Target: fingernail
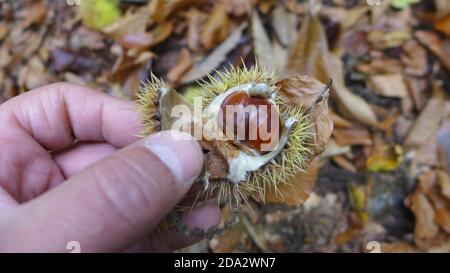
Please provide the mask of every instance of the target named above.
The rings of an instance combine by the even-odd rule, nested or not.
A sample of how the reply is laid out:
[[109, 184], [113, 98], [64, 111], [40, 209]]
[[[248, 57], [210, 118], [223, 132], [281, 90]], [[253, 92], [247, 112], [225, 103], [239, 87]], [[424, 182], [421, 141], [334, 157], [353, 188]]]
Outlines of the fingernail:
[[190, 134], [173, 131], [163, 131], [149, 137], [145, 142], [145, 147], [149, 149], [154, 154], [159, 157], [162, 162], [169, 168], [176, 178], [179, 183], [186, 187], [190, 187], [200, 174], [203, 167], [203, 155], [199, 145]]

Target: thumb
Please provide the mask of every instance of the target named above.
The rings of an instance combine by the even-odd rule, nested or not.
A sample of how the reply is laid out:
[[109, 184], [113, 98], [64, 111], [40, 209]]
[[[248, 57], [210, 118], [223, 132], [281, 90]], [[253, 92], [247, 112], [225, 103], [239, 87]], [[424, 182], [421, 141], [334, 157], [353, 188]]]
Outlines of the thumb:
[[41, 196], [19, 207], [6, 217], [0, 221], [0, 250], [17, 251], [66, 251], [66, 245], [72, 241], [80, 242], [82, 252], [105, 251], [118, 251], [144, 236], [161, 221], [164, 217], [185, 195], [202, 170], [202, 153], [200, 147], [189, 134], [165, 131], [133, 144], [94, 164], [66, 182]]

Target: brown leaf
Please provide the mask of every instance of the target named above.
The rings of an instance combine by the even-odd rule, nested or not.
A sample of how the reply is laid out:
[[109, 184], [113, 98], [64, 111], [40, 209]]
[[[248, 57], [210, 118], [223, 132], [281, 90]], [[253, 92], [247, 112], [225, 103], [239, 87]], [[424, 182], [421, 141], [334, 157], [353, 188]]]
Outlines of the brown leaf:
[[384, 253], [414, 253], [418, 251], [414, 246], [408, 243], [399, 241], [400, 242], [386, 243], [382, 243], [381, 246], [381, 252]]
[[438, 234], [439, 229], [434, 221], [435, 213], [431, 204], [427, 198], [421, 191], [416, 191], [407, 198], [407, 204], [414, 214], [416, 218], [416, 221], [414, 234], [415, 238], [422, 239], [430, 239], [434, 237]]
[[207, 50], [213, 47], [217, 44], [223, 41], [228, 36], [229, 32], [229, 24], [228, 16], [226, 12], [226, 7], [223, 1], [219, 1], [216, 5], [213, 10], [211, 15], [204, 28], [201, 34], [201, 41], [203, 45]]
[[200, 33], [201, 27], [206, 20], [207, 18], [206, 14], [194, 8], [192, 8], [186, 13], [186, 17], [188, 22], [188, 26], [187, 37], [186, 36], [188, 46], [192, 50], [196, 50], [199, 48], [200, 44]]
[[6, 22], [0, 22], [0, 41], [2, 41], [4, 37], [5, 38], [8, 33], [10, 29], [9, 23], [8, 25]]
[[38, 24], [40, 24], [44, 21], [47, 16], [48, 8], [43, 1], [36, 1], [36, 2], [30, 5], [27, 9], [27, 14], [24, 21], [23, 20], [21, 24], [23, 28], [27, 28], [34, 24], [40, 25]]
[[412, 147], [416, 147], [426, 142], [437, 130], [442, 116], [444, 112], [445, 106], [445, 102], [442, 98], [434, 97], [427, 102], [425, 107], [417, 118], [413, 124], [411, 129], [404, 142], [404, 146], [408, 148]]
[[442, 32], [448, 36], [450, 36], [450, 14], [448, 14], [448, 15], [442, 18], [436, 22], [435, 21], [434, 25], [433, 25], [435, 29]]
[[339, 145], [371, 145], [373, 144], [371, 136], [367, 129], [358, 129], [354, 128], [352, 129], [336, 129], [333, 131], [333, 135]]
[[404, 44], [401, 59], [405, 66], [404, 72], [409, 75], [416, 76], [423, 76], [427, 73], [428, 69], [428, 63], [426, 50], [417, 42], [414, 40], [410, 40]]
[[450, 38], [445, 39], [441, 39], [437, 34], [429, 31], [415, 31], [415, 37], [437, 57], [438, 57], [440, 61], [449, 73], [450, 71]]
[[273, 12], [273, 17], [272, 24], [277, 36], [280, 41], [282, 45], [286, 47], [291, 45], [296, 35], [297, 31], [297, 17], [295, 14], [288, 12], [282, 5], [278, 5]]
[[177, 63], [168, 73], [167, 75], [167, 79], [171, 82], [176, 82], [180, 79], [183, 74], [187, 72], [193, 64], [192, 56], [191, 55], [189, 50], [185, 48], [183, 48], [178, 58]]
[[257, 11], [255, 9], [252, 16], [252, 33], [254, 50], [258, 63], [266, 70], [271, 72], [275, 70], [273, 53], [272, 44], [260, 19]]
[[166, 40], [172, 33], [174, 27], [172, 22], [168, 22], [166, 23], [157, 25], [152, 31], [152, 33], [154, 37], [153, 44], [152, 42], [151, 46], [154, 46]]
[[373, 91], [378, 95], [389, 97], [404, 98], [408, 96], [408, 92], [407, 87], [403, 79], [402, 74], [387, 74], [385, 75], [375, 75], [369, 76], [368, 84]]
[[127, 49], [134, 48], [148, 48], [153, 42], [154, 38], [152, 34], [153, 33], [145, 32], [142, 32], [138, 33], [126, 34], [119, 39], [119, 42], [123, 47]]
[[370, 62], [361, 62], [357, 64], [355, 68], [359, 72], [366, 74], [390, 74], [401, 73], [403, 69], [401, 62], [397, 59], [388, 58], [382, 57], [383, 58], [379, 58], [371, 59]]
[[327, 42], [324, 30], [318, 18], [309, 15], [304, 21], [295, 41], [293, 46], [290, 49], [287, 67], [287, 74], [300, 74], [312, 76], [320, 81], [320, 82], [325, 83], [329, 81], [330, 77], [327, 70], [328, 63], [328, 55], [329, 55]]
[[180, 83], [189, 83], [200, 79], [205, 76], [219, 66], [226, 59], [226, 55], [232, 50], [234, 49], [239, 42], [243, 31], [248, 24], [244, 23], [239, 27], [220, 45], [207, 57], [203, 60], [197, 63], [184, 75], [180, 81]]
[[144, 33], [146, 29], [148, 20], [149, 18], [149, 14], [151, 7], [150, 5], [145, 5], [136, 11], [132, 13], [130, 12], [116, 21], [111, 25], [106, 28], [102, 31], [114, 39], [118, 40], [124, 36], [134, 34], [140, 33]]
[[405, 82], [408, 88], [409, 94], [413, 102], [416, 109], [420, 110], [424, 107], [425, 103], [424, 94], [427, 87], [427, 81], [424, 79], [417, 78], [409, 76], [405, 76]]
[[278, 93], [287, 105], [300, 105], [306, 113], [310, 113], [311, 124], [315, 125], [311, 128], [313, 133], [312, 150], [312, 158], [324, 151], [326, 145], [333, 130], [333, 123], [330, 112], [329, 114], [328, 100], [329, 92], [328, 87], [321, 83], [315, 79], [308, 76], [292, 76], [277, 82]]
[[368, 125], [377, 125], [377, 118], [375, 114], [367, 102], [360, 97], [352, 93], [344, 84], [343, 63], [341, 59], [330, 54], [331, 68], [330, 66], [331, 73], [333, 80], [333, 93], [338, 103], [338, 108], [342, 113], [363, 124]]
[[279, 94], [285, 99], [287, 103], [297, 105], [301, 105], [305, 109], [311, 109], [313, 106], [319, 99], [326, 87], [324, 84], [308, 76], [293, 76], [281, 80], [276, 83], [278, 90]]

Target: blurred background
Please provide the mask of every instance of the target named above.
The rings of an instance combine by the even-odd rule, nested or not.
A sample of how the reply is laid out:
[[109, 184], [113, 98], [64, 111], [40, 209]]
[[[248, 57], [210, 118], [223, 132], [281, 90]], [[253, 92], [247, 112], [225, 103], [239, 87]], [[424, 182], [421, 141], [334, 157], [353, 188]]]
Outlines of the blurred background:
[[330, 77], [334, 80], [330, 102], [335, 129], [321, 160], [315, 191], [303, 206], [296, 208], [279, 205], [259, 204], [252, 201], [244, 208], [238, 224], [223, 234], [180, 251], [194, 252], [450, 252], [450, 102], [450, 0], [223, 0], [0, 0], [0, 103], [31, 89], [57, 81], [65, 81], [91, 87], [115, 96], [133, 100], [140, 85], [153, 73], [181, 92], [188, 90], [209, 73], [245, 63], [249, 67], [256, 61], [279, 77], [295, 74], [308, 74], [326, 83]]

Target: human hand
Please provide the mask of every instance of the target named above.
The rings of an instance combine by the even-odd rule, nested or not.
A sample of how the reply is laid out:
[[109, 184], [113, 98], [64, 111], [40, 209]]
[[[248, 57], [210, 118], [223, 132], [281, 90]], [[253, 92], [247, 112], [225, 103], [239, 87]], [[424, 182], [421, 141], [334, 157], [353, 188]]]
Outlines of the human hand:
[[[62, 83], [58, 83], [33, 90], [12, 99], [0, 105], [0, 252], [65, 252], [68, 241], [79, 241], [82, 252], [125, 251], [171, 251], [192, 243], [196, 240], [172, 231], [161, 234], [152, 231], [164, 217], [184, 196], [202, 169], [202, 154], [199, 145], [194, 140], [173, 140], [171, 132], [162, 132], [141, 140], [135, 137], [140, 128], [139, 119], [132, 103], [83, 87]], [[207, 229], [218, 224], [220, 217], [219, 209], [212, 203], [207, 203], [182, 216], [186, 226]]]

